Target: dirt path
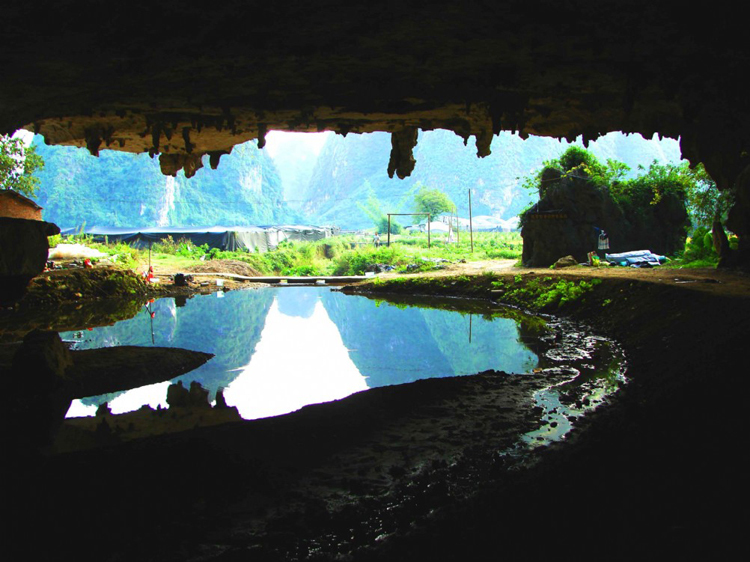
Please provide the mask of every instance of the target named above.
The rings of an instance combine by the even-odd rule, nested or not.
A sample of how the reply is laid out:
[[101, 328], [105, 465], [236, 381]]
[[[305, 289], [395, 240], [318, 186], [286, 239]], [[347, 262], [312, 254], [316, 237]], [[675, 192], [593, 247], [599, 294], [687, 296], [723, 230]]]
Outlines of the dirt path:
[[678, 285], [693, 289], [734, 296], [750, 296], [750, 276], [746, 273], [711, 268], [681, 269], [669, 267], [643, 268], [608, 267], [573, 267], [556, 270], [545, 268], [534, 268], [516, 267], [517, 260], [483, 260], [472, 262], [450, 264], [445, 269], [422, 273], [409, 274], [397, 273], [385, 273], [378, 276], [384, 278], [429, 276], [478, 275], [488, 273], [522, 275], [545, 275], [628, 279], [668, 285]]

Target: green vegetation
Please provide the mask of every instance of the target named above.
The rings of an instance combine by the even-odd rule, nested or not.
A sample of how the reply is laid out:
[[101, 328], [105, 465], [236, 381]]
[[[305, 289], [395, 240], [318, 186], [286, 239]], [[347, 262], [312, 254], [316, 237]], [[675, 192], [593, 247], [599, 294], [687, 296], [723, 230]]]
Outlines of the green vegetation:
[[[456, 206], [449, 196], [441, 190], [433, 188], [429, 188], [422, 184], [416, 184], [419, 189], [414, 197], [414, 213], [428, 213], [433, 219], [442, 214], [455, 211]], [[425, 217], [414, 217], [417, 219]]]
[[719, 191], [701, 163], [692, 169], [686, 161], [679, 164], [660, 164], [655, 161], [647, 168], [639, 165], [634, 177], [626, 178], [632, 170], [625, 163], [609, 159], [603, 164], [589, 151], [577, 146], [570, 146], [559, 158], [546, 161], [539, 171], [524, 178], [523, 185], [527, 190], [537, 190], [541, 198], [549, 186], [566, 177], [582, 178], [609, 192], [617, 203], [629, 216], [640, 214], [650, 206], [657, 205], [666, 197], [672, 196], [686, 202], [693, 227], [705, 227], [710, 229], [714, 221], [724, 222], [733, 200], [732, 193], [728, 191]]
[[[674, 229], [685, 228], [685, 233], [692, 229], [692, 235], [687, 239], [684, 250], [670, 256], [670, 265], [676, 267], [715, 267], [719, 258], [714, 248], [710, 230], [715, 223], [725, 221], [732, 202], [732, 193], [728, 191], [720, 192], [701, 164], [691, 169], [686, 161], [676, 165], [653, 162], [648, 168], [639, 165], [634, 176], [630, 175], [631, 169], [623, 163], [612, 160], [602, 163], [590, 152], [577, 146], [571, 146], [557, 159], [546, 161], [543, 168], [536, 173], [526, 177], [523, 184], [525, 188], [537, 190], [542, 197], [566, 179], [583, 180], [611, 198], [626, 219], [628, 232], [653, 232], [671, 221]], [[736, 237], [729, 235], [730, 247], [736, 247]], [[521, 214], [521, 223], [524, 224], [525, 213]], [[671, 236], [665, 230], [662, 236]], [[684, 209], [689, 213], [685, 220]]]
[[597, 279], [574, 281], [549, 277], [526, 279], [517, 274], [512, 282], [501, 280], [491, 282], [494, 289], [502, 292], [502, 300], [506, 303], [535, 309], [541, 311], [549, 311], [563, 308], [568, 304], [582, 299], [598, 285], [601, 284], [601, 279]]
[[[359, 203], [357, 205], [362, 212], [370, 219], [375, 228], [375, 232], [379, 234], [387, 234], [389, 229], [389, 223], [387, 213], [382, 210], [381, 204], [367, 181], [365, 181], [367, 197], [365, 204]], [[396, 218], [392, 218], [390, 222], [390, 234], [400, 234], [403, 228]], [[403, 198], [401, 202], [393, 212], [399, 212], [405, 200]]]
[[[603, 282], [600, 278], [582, 279], [567, 279], [559, 277], [524, 274], [511, 275], [487, 273], [482, 275], [472, 276], [460, 275], [456, 276], [376, 278], [372, 281], [359, 286], [358, 292], [376, 294], [381, 293], [388, 294], [389, 302], [396, 295], [404, 295], [411, 303], [414, 299], [413, 295], [452, 296], [487, 298], [491, 292], [493, 300], [535, 312], [556, 313], [574, 304], [585, 304]], [[524, 329], [537, 333], [546, 330], [546, 324], [542, 322], [532, 322], [525, 325]], [[596, 303], [607, 292], [600, 292], [592, 301]], [[612, 303], [612, 299], [604, 300], [601, 306], [607, 306]]]
[[[93, 249], [99, 250], [107, 255], [107, 259], [116, 265], [126, 269], [137, 269], [140, 263], [147, 259], [147, 252], [142, 251], [122, 242], [115, 243], [99, 242], [95, 242], [91, 236], [85, 234], [81, 234], [70, 236], [63, 236], [59, 234], [48, 237], [48, 243], [50, 248], [55, 248], [59, 243], [72, 244], [81, 244]], [[92, 259], [92, 263], [98, 263], [99, 259]]]
[[[686, 241], [685, 249], [683, 253], [667, 264], [668, 267], [683, 268], [712, 268], [717, 266], [719, 257], [714, 247], [713, 242], [712, 234], [710, 230], [704, 226], [699, 226]], [[738, 246], [738, 237], [732, 234], [729, 238], [730, 248], [736, 250]]]
[[[427, 248], [427, 235], [392, 236], [392, 245], [375, 247], [366, 236], [342, 236], [311, 242], [284, 241], [274, 250], [263, 253], [243, 251], [227, 252], [218, 249], [192, 245], [189, 241], [168, 239], [152, 245], [150, 258], [153, 265], [179, 264], [182, 269], [201, 260], [223, 259], [242, 261], [254, 268], [259, 274], [299, 276], [320, 275], [361, 275], [368, 271], [381, 270], [393, 270], [410, 273], [444, 268], [447, 261], [497, 259], [518, 259], [523, 248], [519, 233], [474, 233], [474, 253], [462, 236], [461, 244], [448, 243], [443, 236], [433, 236], [431, 247]], [[116, 264], [133, 269], [146, 264], [149, 260], [148, 251], [135, 249], [123, 243], [115, 244], [94, 243], [89, 236], [79, 235], [64, 240], [73, 243], [82, 243], [107, 253]], [[59, 236], [49, 238], [52, 247], [63, 239]]]
[[146, 154], [137, 155], [111, 150], [102, 150], [97, 158], [76, 147], [47, 146], [40, 137], [35, 137], [31, 148], [44, 158], [46, 168], [38, 173], [41, 186], [35, 201], [44, 208], [44, 218], [63, 227], [77, 227], [83, 224], [134, 227], [149, 227], [162, 224], [203, 226], [208, 225], [244, 226], [249, 225], [300, 223], [300, 216], [286, 205], [278, 172], [269, 156], [252, 142], [239, 145], [229, 154], [222, 157], [220, 165], [215, 171], [209, 168], [207, 155], [203, 166], [189, 179], [180, 171], [175, 178], [161, 174], [159, 160]]
[[[626, 175], [631, 171], [630, 167], [621, 162], [609, 159], [604, 165], [589, 151], [577, 146], [571, 146], [557, 159], [545, 161], [544, 166], [537, 172], [526, 177], [522, 185], [527, 189], [536, 189], [542, 199], [548, 189], [564, 178], [581, 179], [609, 193], [615, 202], [628, 217], [640, 217], [652, 206], [656, 205], [668, 198], [673, 198], [684, 203], [688, 200], [688, 193], [702, 193], [707, 189], [709, 178], [690, 169], [687, 161], [678, 165], [653, 163], [646, 169], [639, 165], [637, 175], [626, 180]], [[521, 213], [521, 222], [523, 223], [525, 213]]]
[[727, 190], [719, 191], [715, 183], [706, 171], [704, 165], [700, 164], [692, 169], [688, 168], [685, 172], [691, 176], [691, 180], [687, 186], [687, 192], [692, 221], [694, 225], [711, 228], [715, 220], [724, 223], [734, 200], [733, 192]]
[[523, 179], [522, 186], [528, 190], [537, 190], [539, 198], [543, 198], [548, 188], [553, 184], [564, 178], [572, 178], [585, 179], [598, 187], [605, 188], [619, 184], [630, 169], [626, 164], [613, 160], [607, 160], [606, 164], [602, 164], [593, 153], [581, 147], [573, 145], [569, 147], [559, 158], [545, 161], [541, 169]]
[[34, 196], [39, 187], [40, 181], [36, 173], [44, 168], [44, 160], [36, 151], [34, 146], [24, 147], [23, 141], [19, 138], [14, 138], [8, 135], [0, 135], [0, 189], [7, 189], [16, 191], [30, 197]]

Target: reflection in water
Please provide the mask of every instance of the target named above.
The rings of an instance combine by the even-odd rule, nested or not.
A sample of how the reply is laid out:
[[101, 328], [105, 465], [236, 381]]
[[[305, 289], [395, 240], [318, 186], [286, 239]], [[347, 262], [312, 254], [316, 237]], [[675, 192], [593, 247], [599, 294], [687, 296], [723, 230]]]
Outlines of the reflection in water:
[[268, 417], [290, 412], [312, 403], [320, 403], [339, 399], [368, 388], [365, 379], [349, 356], [336, 326], [329, 317], [321, 301], [302, 302], [303, 307], [291, 309], [281, 303], [292, 304], [286, 297], [305, 292], [292, 289], [278, 295], [267, 316], [264, 329], [250, 362], [227, 388], [224, 394], [228, 404], [237, 405], [241, 416], [246, 419]]
[[[137, 410], [143, 406], [147, 405], [154, 409], [169, 407], [166, 400], [168, 387], [171, 383], [167, 381], [137, 388], [117, 395], [107, 403], [112, 414], [121, 414]], [[91, 416], [95, 415], [97, 408], [96, 404], [86, 404], [80, 400], [74, 400], [71, 405], [67, 413], [67, 417], [78, 417]]]
[[[366, 388], [403, 383], [425, 378], [474, 374], [490, 369], [519, 373], [529, 372], [538, 365], [538, 357], [523, 343], [516, 320], [464, 314], [452, 311], [389, 304], [357, 296], [350, 296], [322, 287], [298, 287], [229, 292], [220, 299], [215, 295], [196, 297], [177, 307], [172, 299], [161, 299], [132, 319], [82, 334], [63, 334], [63, 339], [74, 339], [78, 349], [118, 345], [150, 345], [173, 346], [216, 354], [205, 366], [179, 378], [186, 386], [196, 379], [214, 396], [218, 388], [224, 388], [227, 403], [238, 408], [243, 418], [251, 419], [288, 413], [305, 405], [339, 399]], [[75, 402], [68, 416], [91, 415], [96, 406], [107, 400], [115, 413], [137, 409], [144, 404], [165, 406], [166, 383], [115, 395], [97, 397]]]

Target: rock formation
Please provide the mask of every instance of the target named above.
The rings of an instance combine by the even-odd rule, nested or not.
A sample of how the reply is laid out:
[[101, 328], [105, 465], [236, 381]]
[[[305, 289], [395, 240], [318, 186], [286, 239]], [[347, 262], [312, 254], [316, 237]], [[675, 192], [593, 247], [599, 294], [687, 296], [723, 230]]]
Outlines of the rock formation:
[[[8, 418], [19, 425], [8, 433], [13, 446], [25, 451], [48, 447], [63, 421], [73, 399], [125, 390], [176, 377], [200, 366], [210, 359], [213, 355], [179, 348], [147, 348], [123, 346], [80, 351], [69, 351], [55, 331], [33, 330], [24, 337], [22, 344], [13, 346], [0, 357], [0, 373], [8, 383], [8, 397], [7, 404]], [[207, 403], [207, 392], [191, 388], [189, 395], [191, 403]]]
[[49, 246], [47, 237], [61, 232], [55, 224], [45, 221], [0, 217], [0, 287], [0, 305], [10, 305], [22, 297], [30, 280], [41, 273], [44, 269], [47, 261]]
[[581, 171], [574, 175], [561, 176], [560, 171], [553, 168], [546, 168], [541, 181], [547, 185], [539, 202], [532, 206], [522, 219], [523, 226], [521, 233], [524, 241], [522, 260], [524, 265], [532, 267], [545, 267], [554, 264], [561, 258], [571, 254], [578, 263], [586, 261], [588, 252], [597, 250], [599, 233], [602, 229], [608, 236], [610, 248], [606, 253], [615, 253], [639, 250], [648, 250], [661, 255], [670, 255], [683, 250], [689, 223], [685, 202], [671, 192], [666, 192], [655, 205], [649, 202], [639, 206], [632, 205], [626, 212], [614, 199], [609, 191], [590, 182]]
[[[750, 106], [742, 78], [748, 72], [750, 56], [741, 18], [717, 5], [703, 8], [699, 14], [644, 0], [599, 6], [577, 0], [563, 3], [511, 0], [500, 2], [344, 2], [337, 0], [311, 3], [233, 2], [207, 6], [193, 0], [166, 0], [143, 10], [126, 3], [98, 11], [83, 2], [44, 3], [34, 0], [5, 7], [3, 15], [2, 82], [0, 86], [0, 133], [25, 127], [43, 135], [48, 143], [85, 147], [94, 155], [103, 148], [159, 154], [164, 174], [194, 173], [207, 153], [213, 166], [238, 143], [257, 138], [261, 147], [267, 130], [311, 131], [332, 130], [342, 134], [378, 131], [395, 133], [388, 171], [403, 176], [411, 170], [411, 130], [450, 129], [463, 138], [476, 137], [479, 157], [487, 154], [491, 136], [504, 129], [543, 136], [592, 139], [608, 131], [640, 132], [647, 138], [657, 132], [681, 140], [683, 155], [694, 163], [702, 162], [721, 189], [732, 189], [750, 162]], [[748, 218], [747, 187], [742, 187], [733, 221], [745, 252]]]

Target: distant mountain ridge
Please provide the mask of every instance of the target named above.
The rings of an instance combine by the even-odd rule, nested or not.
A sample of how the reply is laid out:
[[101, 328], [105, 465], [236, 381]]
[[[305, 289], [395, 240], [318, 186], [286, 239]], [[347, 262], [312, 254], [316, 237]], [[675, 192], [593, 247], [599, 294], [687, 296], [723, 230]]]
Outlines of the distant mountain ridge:
[[161, 174], [158, 159], [144, 154], [138, 155], [103, 149], [97, 159], [80, 148], [45, 145], [41, 137], [35, 137], [34, 144], [46, 163], [39, 175], [41, 183], [36, 201], [43, 207], [43, 218], [64, 228], [85, 225], [137, 227], [164, 226], [209, 226], [216, 225], [243, 226], [299, 223], [303, 219], [284, 202], [281, 180], [273, 160], [253, 142], [236, 146], [230, 155], [223, 156], [217, 170], [211, 170], [206, 158], [203, 167], [190, 179], [180, 171], [175, 178]]
[[[543, 137], [530, 137], [525, 140], [515, 133], [502, 132], [494, 138], [491, 146], [492, 155], [478, 159], [473, 138], [465, 146], [462, 139], [449, 131], [438, 130], [421, 132], [414, 153], [416, 165], [411, 176], [403, 180], [387, 177], [386, 170], [391, 147], [389, 134], [381, 133], [340, 135], [330, 136], [319, 155], [300, 209], [319, 224], [332, 223], [348, 230], [372, 226], [370, 220], [360, 207], [371, 192], [377, 197], [384, 212], [411, 212], [411, 198], [404, 202], [404, 196], [416, 190], [419, 184], [445, 191], [457, 205], [459, 216], [468, 216], [468, 191], [472, 193], [472, 214], [477, 215], [491, 215], [506, 220], [515, 216], [529, 204], [535, 196], [521, 187], [523, 178], [542, 166], [543, 162], [559, 157], [571, 143]], [[639, 164], [646, 167], [654, 161], [678, 163], [681, 159], [678, 141], [671, 139], [644, 139], [639, 135], [611, 133], [590, 144], [589, 149], [603, 161], [610, 158], [624, 162], [635, 170]]]
[[[361, 207], [373, 194], [384, 212], [411, 212], [413, 193], [422, 185], [444, 190], [456, 204], [459, 216], [468, 217], [468, 194], [471, 189], [473, 216], [488, 215], [507, 220], [515, 216], [532, 202], [535, 195], [521, 188], [523, 178], [540, 167], [544, 161], [556, 158], [572, 143], [549, 138], [530, 137], [525, 140], [515, 133], [502, 132], [493, 139], [491, 156], [477, 158], [473, 138], [466, 143], [451, 131], [421, 131], [414, 153], [417, 165], [407, 179], [389, 178], [386, 173], [391, 146], [389, 133], [327, 135], [321, 150], [311, 149], [300, 134], [283, 137], [272, 156], [253, 141], [235, 147], [231, 154], [223, 157], [216, 171], [207, 165], [188, 180], [181, 171], [176, 177], [161, 175], [158, 159], [103, 149], [96, 159], [80, 148], [45, 145], [40, 136], [33, 141], [45, 161], [37, 202], [44, 208], [43, 218], [64, 227], [87, 225], [140, 227], [155, 226], [177, 226], [303, 224], [336, 225], [344, 229], [370, 228], [373, 224]], [[603, 162], [610, 158], [624, 162], [632, 168], [649, 165], [653, 161], [678, 163], [681, 158], [678, 142], [672, 139], [643, 139], [640, 135], [608, 134], [588, 146]]]

